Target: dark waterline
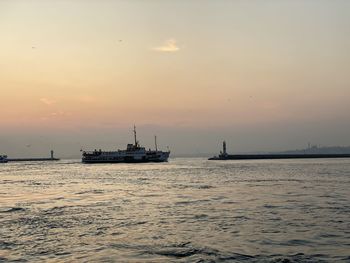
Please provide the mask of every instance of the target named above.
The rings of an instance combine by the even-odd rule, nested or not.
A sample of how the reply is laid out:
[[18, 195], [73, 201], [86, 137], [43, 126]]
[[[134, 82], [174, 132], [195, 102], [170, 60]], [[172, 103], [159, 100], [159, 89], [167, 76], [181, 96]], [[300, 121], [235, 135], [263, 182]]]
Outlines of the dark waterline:
[[85, 165], [78, 161], [64, 160], [49, 163], [37, 162], [0, 164], [0, 261], [51, 261], [156, 262], [350, 262], [350, 159], [299, 160], [211, 161], [203, 159], [185, 158], [181, 159], [171, 159], [169, 163], [153, 164], [107, 164]]

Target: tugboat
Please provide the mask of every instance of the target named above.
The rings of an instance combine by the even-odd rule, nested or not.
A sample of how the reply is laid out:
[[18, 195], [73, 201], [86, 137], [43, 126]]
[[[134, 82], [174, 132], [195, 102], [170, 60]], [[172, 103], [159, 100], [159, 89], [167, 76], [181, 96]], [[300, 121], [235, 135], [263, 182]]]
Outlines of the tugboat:
[[127, 144], [127, 150], [107, 151], [98, 150], [90, 151], [82, 151], [82, 162], [85, 163], [136, 163], [159, 162], [167, 162], [171, 151], [162, 151], [158, 150], [156, 136], [155, 139], [155, 150], [146, 150], [145, 147], [140, 146], [139, 142], [137, 140], [136, 132], [136, 128], [134, 125], [134, 144]]
[[7, 155], [0, 155], [0, 163], [7, 163], [8, 162], [7, 157]]

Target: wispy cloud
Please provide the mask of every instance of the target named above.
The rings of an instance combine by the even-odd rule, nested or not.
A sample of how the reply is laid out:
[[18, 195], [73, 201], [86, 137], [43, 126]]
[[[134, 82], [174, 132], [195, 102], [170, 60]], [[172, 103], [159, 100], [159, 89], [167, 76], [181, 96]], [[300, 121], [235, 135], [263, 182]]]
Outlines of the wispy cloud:
[[177, 41], [174, 39], [167, 39], [163, 44], [163, 45], [156, 47], [153, 48], [153, 50], [161, 52], [176, 52], [180, 50], [180, 48], [177, 44]]
[[50, 116], [54, 117], [67, 116], [71, 115], [72, 114], [62, 111], [56, 111], [58, 112], [54, 112], [50, 113]]
[[40, 98], [40, 100], [43, 104], [50, 105], [54, 104], [55, 102], [56, 101], [46, 98]]
[[64, 118], [72, 116], [72, 113], [63, 111], [57, 111], [49, 113], [39, 119], [43, 120], [41, 121], [46, 121], [58, 119], [64, 119]]

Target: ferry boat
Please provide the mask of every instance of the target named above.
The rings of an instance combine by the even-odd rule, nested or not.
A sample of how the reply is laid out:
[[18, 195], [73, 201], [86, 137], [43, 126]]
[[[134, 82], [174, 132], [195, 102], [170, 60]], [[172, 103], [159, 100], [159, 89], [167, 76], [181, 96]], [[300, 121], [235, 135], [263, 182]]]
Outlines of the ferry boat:
[[7, 155], [0, 155], [0, 163], [7, 163], [8, 162], [7, 157]]
[[155, 150], [146, 150], [145, 147], [140, 146], [136, 136], [136, 128], [134, 125], [134, 144], [127, 144], [126, 150], [108, 151], [97, 150], [91, 151], [82, 151], [82, 162], [85, 163], [136, 163], [159, 162], [167, 162], [171, 151], [162, 151], [158, 150], [156, 136], [155, 139]]

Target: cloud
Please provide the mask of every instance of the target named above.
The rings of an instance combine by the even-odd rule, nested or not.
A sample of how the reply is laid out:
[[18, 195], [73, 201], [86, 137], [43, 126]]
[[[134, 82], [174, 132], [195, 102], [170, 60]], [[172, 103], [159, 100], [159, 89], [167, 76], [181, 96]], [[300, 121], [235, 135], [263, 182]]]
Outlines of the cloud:
[[47, 121], [57, 119], [64, 119], [64, 118], [72, 116], [72, 113], [63, 111], [57, 111], [53, 112], [46, 114], [47, 115], [40, 118], [43, 121]]
[[54, 112], [50, 113], [50, 116], [55, 117], [64, 116], [69, 115], [69, 114], [63, 111], [57, 111], [59, 112]]
[[45, 104], [47, 105], [51, 105], [55, 103], [55, 101], [47, 98], [40, 98], [40, 101]]
[[153, 48], [153, 50], [161, 52], [176, 52], [180, 50], [180, 48], [177, 44], [176, 40], [174, 39], [168, 39], [168, 40], [164, 42], [164, 44], [158, 47]]

